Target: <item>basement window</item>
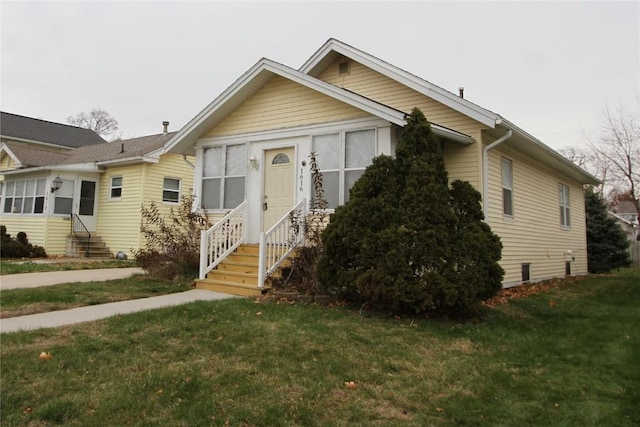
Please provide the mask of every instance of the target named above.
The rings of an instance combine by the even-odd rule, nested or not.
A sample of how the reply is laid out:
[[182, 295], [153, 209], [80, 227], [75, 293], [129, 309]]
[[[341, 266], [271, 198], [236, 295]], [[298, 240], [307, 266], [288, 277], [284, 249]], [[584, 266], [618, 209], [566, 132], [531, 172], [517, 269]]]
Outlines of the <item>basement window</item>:
[[566, 262], [565, 263], [565, 275], [567, 276], [571, 276], [571, 263], [572, 262], [568, 261]]
[[530, 280], [530, 263], [523, 263], [521, 266], [522, 277], [522, 281], [525, 282], [529, 282]]

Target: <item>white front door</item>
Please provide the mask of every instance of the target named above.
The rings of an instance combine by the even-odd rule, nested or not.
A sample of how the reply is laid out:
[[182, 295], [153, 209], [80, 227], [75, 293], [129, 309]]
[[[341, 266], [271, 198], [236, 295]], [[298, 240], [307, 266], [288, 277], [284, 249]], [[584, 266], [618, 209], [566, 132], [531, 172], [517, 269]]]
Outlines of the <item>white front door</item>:
[[80, 184], [78, 210], [78, 214], [82, 222], [89, 231], [92, 232], [96, 230], [96, 206], [97, 182], [89, 179], [81, 179]]
[[293, 207], [294, 195], [294, 169], [295, 151], [294, 147], [288, 147], [265, 151], [264, 184], [263, 211], [263, 225], [262, 230], [267, 231]]

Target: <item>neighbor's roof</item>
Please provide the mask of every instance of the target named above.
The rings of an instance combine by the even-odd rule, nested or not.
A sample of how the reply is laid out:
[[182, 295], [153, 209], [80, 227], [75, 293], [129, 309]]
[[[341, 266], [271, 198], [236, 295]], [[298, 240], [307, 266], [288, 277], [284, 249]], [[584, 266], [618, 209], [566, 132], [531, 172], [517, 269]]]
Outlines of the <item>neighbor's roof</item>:
[[125, 161], [139, 160], [152, 155], [156, 151], [162, 148], [164, 145], [176, 132], [171, 132], [166, 134], [159, 134], [146, 136], [124, 140], [118, 140], [110, 142], [104, 144], [81, 147], [73, 151], [70, 156], [64, 160], [59, 164], [69, 164], [95, 162], [96, 163], [111, 163]]
[[10, 142], [2, 143], [1, 149], [9, 154], [14, 160], [18, 168], [34, 167], [60, 163], [61, 162], [69, 157], [69, 152], [65, 152], [53, 151], [44, 147], [23, 145]]
[[50, 144], [66, 147], [75, 148], [89, 145], [105, 143], [105, 140], [91, 130], [63, 124], [37, 119], [5, 112], [0, 112], [0, 136], [5, 138], [31, 142]]

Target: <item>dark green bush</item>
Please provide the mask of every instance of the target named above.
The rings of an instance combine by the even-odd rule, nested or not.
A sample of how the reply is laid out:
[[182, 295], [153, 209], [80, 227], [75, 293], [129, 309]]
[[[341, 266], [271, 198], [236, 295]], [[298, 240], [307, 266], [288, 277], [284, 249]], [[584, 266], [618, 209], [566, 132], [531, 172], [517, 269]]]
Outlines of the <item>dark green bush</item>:
[[455, 181], [450, 190], [441, 146], [420, 110], [414, 109], [398, 143], [395, 159], [388, 156], [377, 156], [351, 190], [349, 202], [336, 209], [323, 235], [325, 251], [318, 265], [318, 273], [321, 284], [329, 292], [352, 301], [398, 312], [445, 312], [451, 314], [463, 314], [475, 309], [481, 300], [493, 295], [500, 289], [503, 271], [499, 265], [502, 247], [499, 239], [482, 220], [480, 195], [469, 183]]
[[588, 269], [590, 273], [606, 273], [612, 270], [629, 266], [631, 262], [630, 256], [628, 250], [629, 243], [624, 232], [615, 220], [608, 215], [608, 211], [606, 205], [599, 194], [595, 193], [592, 188], [587, 188], [585, 193], [588, 263]]
[[210, 226], [205, 215], [192, 210], [193, 198], [182, 196], [180, 206], [171, 209], [168, 215], [162, 214], [155, 202], [151, 202], [148, 207], [142, 207], [142, 220], [141, 229], [146, 241], [145, 247], [140, 250], [131, 250], [138, 265], [148, 273], [151, 277], [177, 280], [197, 278], [199, 270], [200, 231], [206, 229]]
[[44, 248], [37, 245], [33, 245], [28, 242], [27, 234], [24, 232], [18, 232], [16, 238], [12, 238], [7, 232], [6, 226], [2, 225], [0, 228], [0, 258], [43, 258], [47, 256]]

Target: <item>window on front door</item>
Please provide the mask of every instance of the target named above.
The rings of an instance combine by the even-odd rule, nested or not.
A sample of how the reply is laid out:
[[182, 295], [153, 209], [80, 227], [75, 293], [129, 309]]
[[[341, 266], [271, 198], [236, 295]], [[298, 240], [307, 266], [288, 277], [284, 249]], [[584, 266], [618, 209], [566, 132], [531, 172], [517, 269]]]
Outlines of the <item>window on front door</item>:
[[204, 148], [203, 163], [202, 192], [202, 206], [206, 209], [233, 209], [242, 203], [245, 198], [245, 182], [247, 162], [247, 149], [246, 144], [230, 145]]
[[319, 168], [323, 176], [323, 184], [325, 195], [329, 208], [333, 209], [349, 201], [349, 191], [371, 163], [376, 154], [376, 133], [374, 129], [361, 130], [313, 136], [312, 149], [315, 153]]

